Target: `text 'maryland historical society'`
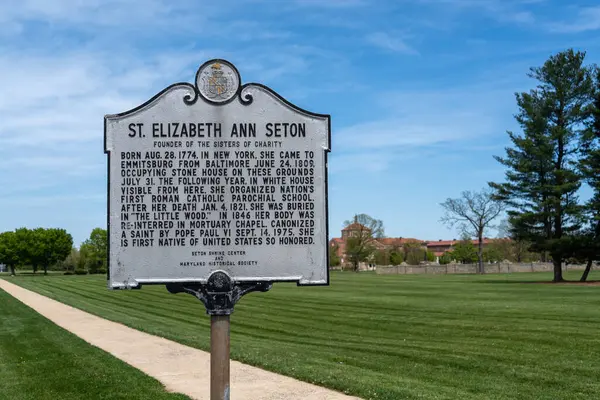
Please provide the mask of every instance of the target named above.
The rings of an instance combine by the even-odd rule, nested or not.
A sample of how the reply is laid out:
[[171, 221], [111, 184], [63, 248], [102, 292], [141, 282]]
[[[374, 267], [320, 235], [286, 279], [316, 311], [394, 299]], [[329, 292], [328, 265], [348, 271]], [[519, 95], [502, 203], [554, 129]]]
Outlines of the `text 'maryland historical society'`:
[[109, 288], [135, 287], [143, 283], [206, 282], [212, 271], [225, 270], [235, 281], [296, 281], [300, 284], [327, 284], [327, 153], [330, 148], [330, 116], [305, 111], [287, 102], [272, 90], [260, 84], [241, 85], [240, 75], [233, 65], [223, 60], [211, 60], [199, 68], [195, 84], [181, 83], [172, 85], [138, 108], [123, 113], [105, 116], [105, 150], [109, 155]]

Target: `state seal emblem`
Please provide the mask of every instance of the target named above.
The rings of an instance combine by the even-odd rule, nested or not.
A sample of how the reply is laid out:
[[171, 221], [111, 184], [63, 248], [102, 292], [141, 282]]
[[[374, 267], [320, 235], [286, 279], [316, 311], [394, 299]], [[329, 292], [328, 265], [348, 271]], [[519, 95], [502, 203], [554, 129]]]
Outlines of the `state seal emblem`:
[[234, 66], [223, 60], [214, 60], [202, 66], [198, 72], [197, 81], [197, 86], [202, 96], [210, 102], [219, 103], [225, 103], [232, 99], [236, 94], [238, 90], [240, 82], [239, 74]]

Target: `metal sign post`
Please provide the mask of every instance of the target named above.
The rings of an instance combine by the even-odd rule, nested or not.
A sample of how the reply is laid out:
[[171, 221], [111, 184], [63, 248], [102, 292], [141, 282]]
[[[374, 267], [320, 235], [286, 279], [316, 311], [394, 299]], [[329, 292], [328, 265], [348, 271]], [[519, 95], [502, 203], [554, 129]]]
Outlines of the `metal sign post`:
[[138, 289], [147, 284], [164, 284], [171, 293], [189, 293], [202, 301], [211, 319], [211, 400], [228, 400], [230, 396], [230, 317], [235, 305], [245, 293], [270, 290], [274, 282], [296, 282], [298, 286], [329, 285], [328, 252], [327, 156], [330, 150], [330, 115], [309, 112], [293, 105], [267, 86], [256, 83], [243, 84], [236, 66], [225, 60], [215, 59], [203, 63], [197, 71], [194, 84], [184, 82], [171, 85], [140, 106], [125, 112], [105, 116], [105, 152], [108, 156], [108, 232], [109, 238], [108, 289]]
[[244, 294], [254, 291], [260, 291], [265, 292], [271, 289], [272, 285], [270, 282], [259, 282], [247, 284], [234, 284], [229, 276], [223, 271], [216, 271], [210, 276], [206, 285], [182, 284], [170, 283], [166, 285], [168, 291], [172, 293], [178, 293], [182, 292], [191, 294], [204, 303], [207, 312], [211, 317], [211, 386], [210, 391], [212, 400], [230, 400], [230, 316], [233, 312], [234, 306]]
[[225, 316], [213, 315], [211, 318], [211, 375], [210, 392], [211, 400], [230, 400], [230, 315]]

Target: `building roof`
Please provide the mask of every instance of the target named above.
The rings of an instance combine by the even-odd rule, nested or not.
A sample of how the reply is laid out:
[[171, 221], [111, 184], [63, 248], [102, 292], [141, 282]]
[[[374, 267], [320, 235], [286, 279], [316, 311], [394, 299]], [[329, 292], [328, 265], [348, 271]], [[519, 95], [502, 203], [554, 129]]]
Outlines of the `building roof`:
[[379, 242], [387, 246], [401, 246], [408, 243], [415, 243], [417, 244], [424, 243], [424, 241], [418, 239], [412, 238], [405, 238], [399, 237], [401, 238], [383, 238], [375, 239]]
[[[452, 246], [462, 241], [460, 240], [439, 240], [437, 241], [433, 241], [427, 242], [427, 247], [450, 246]], [[503, 238], [494, 239], [488, 238], [484, 238], [482, 242], [484, 243], [482, 244], [489, 244], [494, 242], [506, 240], [510, 240], [511, 239]], [[470, 241], [475, 245], [478, 245], [478, 239], [474, 239]]]
[[342, 233], [343, 231], [360, 230], [368, 230], [370, 231], [371, 229], [359, 223], [355, 222], [347, 226], [343, 229], [342, 228]]
[[427, 242], [427, 247], [446, 246], [450, 246], [455, 245], [453, 244], [457, 242], [454, 240], [438, 240], [440, 241]]

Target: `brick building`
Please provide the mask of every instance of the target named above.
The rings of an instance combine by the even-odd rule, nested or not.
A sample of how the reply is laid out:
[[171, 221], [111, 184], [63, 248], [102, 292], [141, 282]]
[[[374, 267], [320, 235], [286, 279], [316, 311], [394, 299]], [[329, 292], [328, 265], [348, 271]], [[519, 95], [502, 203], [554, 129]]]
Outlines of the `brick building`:
[[[447, 251], [451, 251], [456, 244], [461, 241], [456, 239], [450, 240], [427, 241], [414, 238], [407, 238], [399, 237], [397, 238], [381, 238], [373, 240], [371, 243], [377, 250], [390, 250], [403, 247], [407, 243], [418, 245], [425, 250], [433, 252], [437, 259]], [[369, 228], [357, 223], [352, 223], [341, 230], [341, 237], [337, 238], [333, 238], [328, 242], [331, 248], [337, 247], [337, 256], [341, 258], [341, 265], [348, 264], [345, 255], [346, 240], [351, 237], [370, 233]], [[484, 238], [483, 242], [484, 248], [496, 239]], [[478, 247], [478, 240], [472, 240], [472, 243]], [[368, 266], [364, 265], [360, 269], [368, 269]]]
[[[426, 247], [427, 245], [427, 250], [433, 252], [436, 257], [441, 257], [444, 253], [453, 249], [453, 247], [461, 240], [452, 239], [454, 240], [445, 240], [431, 241], [427, 242]], [[494, 239], [484, 238], [483, 241], [483, 246], [484, 248], [488, 245], [494, 241]], [[478, 240], [472, 240], [473, 245], [477, 247], [478, 245]]]
[[[341, 230], [341, 237], [337, 238], [332, 238], [329, 242], [330, 247], [334, 247], [337, 246], [337, 255], [340, 257], [342, 266], [347, 263], [345, 255], [346, 240], [351, 237], [355, 237], [364, 234], [370, 234], [370, 229], [358, 223], [352, 223]], [[378, 250], [390, 250], [403, 247], [406, 243], [413, 243], [420, 246], [425, 250], [427, 247], [427, 242], [413, 238], [406, 238], [401, 237], [397, 238], [378, 238], [369, 243]], [[368, 269], [368, 265], [363, 265], [360, 269]]]

